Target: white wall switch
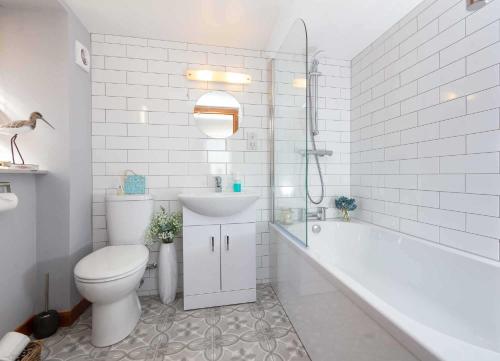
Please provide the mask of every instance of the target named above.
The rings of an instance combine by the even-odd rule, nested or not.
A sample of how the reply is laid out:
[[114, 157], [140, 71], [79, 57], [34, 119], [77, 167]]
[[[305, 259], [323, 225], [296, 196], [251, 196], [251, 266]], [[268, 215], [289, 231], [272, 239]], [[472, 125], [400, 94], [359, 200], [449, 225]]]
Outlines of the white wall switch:
[[248, 133], [247, 134], [247, 149], [250, 150], [257, 150], [257, 134], [254, 132], [250, 132]]

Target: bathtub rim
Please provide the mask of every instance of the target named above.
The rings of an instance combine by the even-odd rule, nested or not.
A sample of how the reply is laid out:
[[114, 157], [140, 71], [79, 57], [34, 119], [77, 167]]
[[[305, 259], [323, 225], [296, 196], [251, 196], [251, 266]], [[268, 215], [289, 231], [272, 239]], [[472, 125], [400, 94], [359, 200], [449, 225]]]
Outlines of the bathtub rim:
[[[483, 348], [442, 333], [406, 316], [402, 313], [370, 291], [343, 271], [335, 267], [327, 267], [317, 260], [310, 248], [288, 236], [289, 232], [285, 232], [281, 226], [270, 223], [271, 229], [290, 241], [295, 251], [305, 255], [306, 262], [326, 278], [357, 306], [417, 358], [423, 361], [450, 361], [448, 357], [444, 358], [440, 356], [444, 349], [436, 349], [431, 342], [427, 342], [420, 337], [421, 335], [410, 331], [411, 327], [417, 328], [419, 332], [430, 332], [445, 340], [452, 340], [455, 345], [466, 351], [484, 353], [484, 361], [498, 361], [498, 353], [492, 350]], [[498, 268], [500, 265], [496, 261], [421, 239], [369, 223], [357, 220], [354, 224], [371, 227], [403, 236], [428, 246], [436, 247], [442, 250], [471, 258], [476, 261], [485, 262]], [[344, 223], [342, 221], [332, 219], [320, 222], [333, 222]]]
[[[380, 230], [400, 237], [403, 236], [415, 242], [431, 247], [439, 249], [443, 251], [448, 252], [480, 262], [496, 268], [500, 268], [500, 260], [490, 258], [469, 252], [457, 248], [421, 238], [408, 234], [404, 233], [388, 228], [367, 222], [353, 219], [347, 223], [341, 219], [335, 218], [337, 219], [327, 219], [326, 221], [312, 220], [308, 220], [307, 227], [311, 226], [316, 223], [335, 223], [342, 224], [347, 226], [356, 225], [364, 226]], [[288, 230], [280, 225], [270, 222], [272, 226], [279, 230], [284, 234], [291, 234], [297, 243], [305, 248], [311, 248], [303, 243]]]

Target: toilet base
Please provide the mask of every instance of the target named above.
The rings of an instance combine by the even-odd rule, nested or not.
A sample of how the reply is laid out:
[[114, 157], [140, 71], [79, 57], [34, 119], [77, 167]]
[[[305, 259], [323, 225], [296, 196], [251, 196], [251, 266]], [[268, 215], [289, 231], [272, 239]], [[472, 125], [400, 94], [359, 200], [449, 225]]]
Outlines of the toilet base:
[[119, 300], [108, 304], [102, 304], [92, 303], [92, 330], [91, 343], [96, 347], [105, 347], [116, 343], [124, 339], [133, 331], [139, 320], [141, 313], [141, 306], [137, 294], [134, 289], [130, 294]]

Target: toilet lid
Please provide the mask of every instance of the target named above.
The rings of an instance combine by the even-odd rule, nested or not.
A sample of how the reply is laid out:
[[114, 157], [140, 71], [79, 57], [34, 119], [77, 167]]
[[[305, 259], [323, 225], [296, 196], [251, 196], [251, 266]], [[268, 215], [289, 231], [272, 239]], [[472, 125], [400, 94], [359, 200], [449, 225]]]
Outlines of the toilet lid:
[[74, 272], [75, 277], [81, 280], [96, 281], [104, 281], [111, 280], [123, 277], [145, 266], [148, 260], [149, 252], [147, 248], [143, 245], [122, 245], [118, 246], [108, 246], [100, 249], [88, 255], [79, 261], [75, 267]]

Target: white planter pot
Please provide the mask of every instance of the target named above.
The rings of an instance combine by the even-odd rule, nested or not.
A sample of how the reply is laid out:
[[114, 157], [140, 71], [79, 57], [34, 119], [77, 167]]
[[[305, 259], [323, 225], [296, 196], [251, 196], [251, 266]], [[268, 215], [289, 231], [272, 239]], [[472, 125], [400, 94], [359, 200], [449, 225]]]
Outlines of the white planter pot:
[[160, 298], [163, 304], [167, 304], [171, 303], [175, 300], [177, 285], [177, 263], [176, 248], [174, 243], [166, 244], [161, 243], [158, 262], [158, 277]]

